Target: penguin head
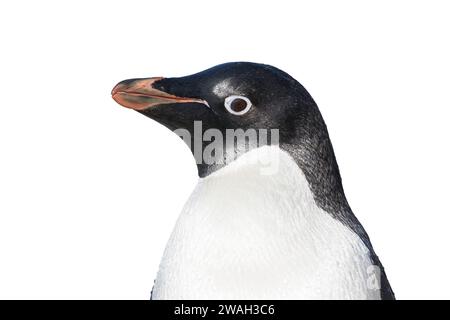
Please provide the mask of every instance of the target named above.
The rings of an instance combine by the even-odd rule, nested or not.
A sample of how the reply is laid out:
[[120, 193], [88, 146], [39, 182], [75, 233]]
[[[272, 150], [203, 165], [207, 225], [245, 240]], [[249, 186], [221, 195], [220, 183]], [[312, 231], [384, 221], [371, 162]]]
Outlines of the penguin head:
[[[323, 122], [313, 99], [300, 83], [284, 72], [272, 66], [246, 62], [233, 62], [219, 65], [192, 75], [175, 78], [165, 78], [159, 77], [125, 80], [116, 85], [112, 92], [113, 99], [121, 105], [135, 110], [159, 122], [173, 131], [184, 130], [190, 134], [192, 140], [188, 144], [194, 154], [194, 146], [200, 144], [202, 151], [210, 141], [205, 141], [203, 134], [210, 129], [217, 129], [225, 138], [228, 130], [279, 130], [277, 142], [281, 144], [294, 144], [311, 135], [311, 123], [319, 121], [319, 127]], [[204, 163], [196, 158], [200, 176], [205, 176], [219, 168], [229, 160], [218, 163]], [[233, 143], [234, 153], [239, 154], [258, 146], [258, 144], [247, 144], [245, 148], [239, 142]], [[202, 141], [193, 141], [200, 137]], [[229, 151], [222, 156], [227, 157]]]

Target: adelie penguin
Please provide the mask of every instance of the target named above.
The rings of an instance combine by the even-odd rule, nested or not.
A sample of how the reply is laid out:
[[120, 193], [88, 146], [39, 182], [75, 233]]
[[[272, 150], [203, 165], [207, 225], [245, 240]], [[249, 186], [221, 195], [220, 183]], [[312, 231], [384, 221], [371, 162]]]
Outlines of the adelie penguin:
[[[182, 210], [164, 253], [152, 292], [152, 299], [395, 299], [382, 265], [363, 227], [354, 215], [345, 197], [338, 167], [325, 123], [315, 102], [303, 86], [286, 73], [272, 66], [245, 62], [222, 64], [193, 75], [176, 78], [159, 78], [133, 79], [120, 82], [112, 91], [113, 98], [121, 105], [135, 110], [177, 132], [190, 147], [197, 161], [199, 180], [198, 184]], [[225, 141], [232, 136], [233, 142]]]

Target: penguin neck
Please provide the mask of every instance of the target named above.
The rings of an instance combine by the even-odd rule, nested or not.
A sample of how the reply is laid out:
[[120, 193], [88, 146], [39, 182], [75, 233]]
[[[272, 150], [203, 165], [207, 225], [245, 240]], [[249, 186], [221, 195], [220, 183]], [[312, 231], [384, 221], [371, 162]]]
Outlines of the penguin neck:
[[[331, 143], [325, 131], [325, 136], [320, 139], [315, 139], [305, 138], [287, 142], [282, 142], [277, 147], [290, 155], [304, 174], [316, 201], [319, 207], [328, 212], [341, 216], [348, 214], [352, 211], [349, 206], [344, 193], [339, 170]], [[204, 162], [197, 164], [198, 174], [200, 178], [204, 178], [223, 170], [231, 165], [235, 166], [234, 162], [239, 161], [242, 156], [249, 152], [256, 151], [253, 149], [246, 152], [241, 152], [233, 151], [235, 159], [227, 163], [225, 158], [222, 163], [206, 164]], [[267, 170], [271, 170], [278, 164], [274, 163], [270, 164], [266, 162]], [[264, 150], [263, 146], [257, 149]]]
[[286, 142], [280, 144], [280, 148], [285, 151], [293, 158], [305, 177], [308, 183], [315, 202], [317, 206], [345, 225], [358, 235], [369, 249], [373, 250], [368, 236], [365, 230], [359, 221], [353, 213], [345, 195], [340, 174], [339, 169], [331, 142], [329, 138], [327, 129], [323, 121], [319, 121], [321, 128], [314, 133], [314, 129], [310, 128], [306, 125], [300, 127], [304, 130], [302, 134]]
[[[290, 154], [304, 174], [310, 186], [313, 195], [319, 207], [328, 212], [336, 214], [341, 216], [352, 211], [346, 199], [343, 187], [338, 165], [336, 161], [332, 146], [328, 138], [321, 141], [302, 141], [298, 144], [284, 143], [280, 145], [280, 148]], [[318, 143], [315, 146], [310, 143]]]

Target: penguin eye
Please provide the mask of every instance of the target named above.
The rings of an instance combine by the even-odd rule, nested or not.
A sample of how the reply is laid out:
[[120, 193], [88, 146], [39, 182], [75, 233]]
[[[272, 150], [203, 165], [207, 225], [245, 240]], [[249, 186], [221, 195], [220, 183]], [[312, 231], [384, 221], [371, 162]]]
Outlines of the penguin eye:
[[224, 103], [225, 107], [231, 114], [238, 115], [242, 115], [248, 112], [250, 109], [252, 105], [249, 99], [243, 96], [238, 96], [234, 95], [226, 98]]

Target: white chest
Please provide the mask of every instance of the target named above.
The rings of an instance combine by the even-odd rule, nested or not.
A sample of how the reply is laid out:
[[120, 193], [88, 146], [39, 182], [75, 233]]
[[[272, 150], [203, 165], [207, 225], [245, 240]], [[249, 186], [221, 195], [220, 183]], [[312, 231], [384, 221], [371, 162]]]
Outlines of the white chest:
[[380, 299], [379, 290], [373, 289], [370, 279], [371, 261], [367, 249], [357, 235], [316, 205], [304, 174], [289, 155], [276, 147], [264, 147], [245, 154], [231, 164], [200, 181], [184, 208], [167, 245], [153, 291], [153, 299]]

